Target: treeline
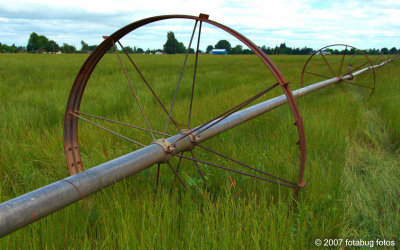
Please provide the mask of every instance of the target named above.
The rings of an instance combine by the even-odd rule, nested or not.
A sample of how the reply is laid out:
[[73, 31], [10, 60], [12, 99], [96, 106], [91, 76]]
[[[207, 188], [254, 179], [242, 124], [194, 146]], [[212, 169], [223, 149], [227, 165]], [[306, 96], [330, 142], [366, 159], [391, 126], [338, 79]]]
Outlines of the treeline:
[[0, 41], [0, 53], [17, 53], [19, 51], [24, 51], [25, 49], [25, 47], [23, 46], [18, 46], [18, 47], [13, 44], [11, 46], [4, 44], [3, 45]]
[[[81, 41], [81, 49], [77, 50], [75, 46], [64, 43], [60, 46], [54, 40], [50, 40], [45, 36], [32, 32], [30, 36], [26, 47], [22, 46], [8, 45], [0, 43], [0, 53], [11, 53], [24, 52], [26, 51], [32, 53], [55, 53], [59, 52], [66, 53], [89, 53], [96, 49], [97, 45], [90, 45], [83, 41]], [[171, 31], [167, 33], [167, 40], [162, 49], [147, 49], [146, 51], [141, 48], [126, 46], [125, 49], [128, 53], [153, 54], [159, 52], [169, 54], [186, 53], [187, 50], [183, 43], [178, 41], [175, 37], [174, 33]], [[277, 55], [281, 54], [290, 55], [308, 55], [314, 53], [314, 49], [306, 47], [302, 48], [295, 48], [287, 47], [285, 43], [281, 43], [279, 46], [275, 46], [274, 48], [265, 46], [259, 47], [263, 52], [269, 55]], [[214, 49], [226, 49], [227, 54], [254, 54], [254, 52], [246, 48], [244, 50], [242, 45], [237, 45], [233, 47], [231, 45], [227, 40], [220, 40], [216, 45], [208, 45], [205, 53], [210, 53]], [[400, 54], [400, 50], [394, 47], [390, 49], [386, 48], [376, 49], [375, 48], [371, 49], [363, 50], [364, 53], [372, 55], [387, 54]], [[330, 49], [328, 48], [324, 51], [333, 54], [343, 54], [345, 50]], [[346, 51], [346, 54], [358, 54], [359, 52], [353, 48]], [[110, 53], [114, 52], [114, 48], [112, 46], [108, 52]], [[190, 48], [188, 53], [195, 53], [194, 49]], [[203, 51], [199, 50], [199, 53], [204, 53]]]
[[[265, 53], [269, 55], [278, 55], [282, 54], [289, 55], [308, 55], [314, 53], [315, 51], [314, 49], [306, 47], [302, 48], [293, 48], [287, 47], [285, 43], [281, 43], [280, 46], [275, 46], [274, 48], [263, 46], [259, 48]], [[209, 45], [206, 50], [206, 53], [210, 53], [214, 49], [226, 49], [228, 54], [254, 54], [254, 52], [248, 49], [243, 49], [242, 45], [237, 45], [232, 48], [230, 44], [227, 40], [220, 40], [215, 46]], [[400, 54], [400, 48], [399, 50], [394, 47], [390, 49], [386, 48], [378, 49], [373, 48], [373, 49], [362, 50], [363, 53], [372, 55], [387, 54]], [[328, 48], [323, 51], [333, 54], [344, 54], [346, 49], [340, 50], [336, 49], [334, 50]], [[353, 54], [360, 54], [357, 50], [353, 48], [346, 50], [346, 54], [352, 55]]]
[[[281, 43], [279, 47], [277, 45], [275, 48], [267, 47], [264, 45], [261, 47], [259, 47], [263, 52], [269, 55], [277, 55], [282, 54], [305, 55], [310, 54], [314, 52], [315, 51], [311, 48], [303, 47], [305, 48], [291, 48], [287, 47], [285, 43]], [[254, 54], [254, 52], [249, 49], [243, 49], [243, 45], [236, 45], [236, 46], [232, 48], [230, 44], [227, 40], [220, 40], [215, 46], [209, 45], [207, 48], [206, 52], [208, 53], [212, 51], [214, 49], [226, 49], [228, 54]]]

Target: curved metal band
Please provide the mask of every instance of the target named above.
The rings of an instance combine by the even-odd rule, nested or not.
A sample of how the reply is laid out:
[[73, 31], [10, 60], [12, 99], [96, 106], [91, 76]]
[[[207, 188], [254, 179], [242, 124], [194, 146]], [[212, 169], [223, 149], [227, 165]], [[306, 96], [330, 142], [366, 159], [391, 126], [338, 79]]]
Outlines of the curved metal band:
[[117, 41], [135, 29], [154, 22], [169, 19], [190, 19], [204, 22], [219, 28], [230, 34], [239, 40], [247, 46], [259, 57], [272, 73], [282, 88], [287, 98], [292, 110], [296, 123], [299, 136], [300, 160], [300, 167], [298, 181], [299, 187], [303, 185], [303, 179], [305, 167], [306, 155], [306, 146], [304, 129], [302, 119], [300, 115], [299, 110], [290, 88], [283, 76], [277, 67], [266, 54], [261, 51], [255, 44], [241, 34], [230, 28], [214, 21], [209, 20], [207, 15], [201, 14], [199, 17], [186, 15], [167, 15], [151, 17], [134, 22], [122, 28], [114, 33], [102, 42], [88, 58], [80, 70], [71, 89], [66, 110], [64, 124], [64, 145], [68, 170], [71, 175], [83, 171], [83, 167], [80, 154], [78, 140], [78, 119], [69, 113], [79, 111], [81, 99], [88, 80], [92, 72], [97, 64], [112, 45], [113, 41]]

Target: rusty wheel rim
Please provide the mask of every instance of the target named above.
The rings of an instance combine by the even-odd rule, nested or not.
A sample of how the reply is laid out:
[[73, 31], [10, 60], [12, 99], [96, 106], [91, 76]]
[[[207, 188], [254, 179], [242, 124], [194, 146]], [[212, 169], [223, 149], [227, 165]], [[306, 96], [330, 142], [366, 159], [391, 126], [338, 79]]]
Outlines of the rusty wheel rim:
[[[71, 89], [66, 110], [64, 124], [64, 146], [68, 170], [71, 175], [84, 171], [80, 150], [78, 135], [78, 120], [85, 114], [79, 110], [83, 94], [87, 83], [93, 71], [98, 63], [110, 48], [116, 46], [121, 38], [138, 28], [148, 24], [163, 20], [172, 19], [190, 19], [200, 24], [205, 23], [209, 24], [226, 32], [240, 41], [253, 51], [267, 67], [277, 81], [276, 86], [280, 85], [288, 101], [297, 127], [297, 131], [299, 138], [298, 144], [299, 148], [299, 161], [300, 163], [298, 177], [294, 182], [288, 181], [288, 187], [293, 188], [296, 196], [300, 187], [305, 186], [304, 177], [306, 157], [306, 144], [303, 123], [296, 101], [292, 94], [289, 84], [285, 79], [275, 64], [257, 46], [244, 36], [234, 30], [214, 21], [208, 19], [208, 15], [200, 14], [200, 17], [184, 15], [168, 15], [151, 17], [137, 21], [122, 28], [106, 38], [87, 59], [78, 74]], [[170, 166], [176, 177], [183, 183], [172, 166]], [[192, 157], [185, 157], [198, 162], [192, 152]], [[159, 170], [157, 173], [157, 185], [158, 179]], [[277, 184], [283, 184], [279, 180]], [[182, 158], [182, 156], [176, 155]]]

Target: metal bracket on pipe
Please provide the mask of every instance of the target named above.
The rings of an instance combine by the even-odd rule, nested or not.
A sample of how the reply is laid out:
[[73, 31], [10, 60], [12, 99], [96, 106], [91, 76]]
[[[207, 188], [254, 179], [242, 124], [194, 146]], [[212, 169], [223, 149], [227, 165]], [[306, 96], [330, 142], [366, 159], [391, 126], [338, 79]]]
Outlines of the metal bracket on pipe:
[[346, 74], [351, 76], [350, 77], [348, 80], [353, 80], [354, 79], [354, 75], [351, 73]]
[[152, 142], [155, 144], [156, 144], [160, 145], [163, 148], [166, 153], [170, 154], [175, 149], [172, 144], [168, 141], [164, 139], [158, 139]]
[[198, 142], [198, 140], [200, 137], [191, 132], [193, 131], [189, 129], [181, 129], [180, 132], [186, 135], [188, 135], [189, 138], [192, 143], [192, 147], [188, 150], [192, 150], [195, 147]]
[[188, 136], [193, 143], [197, 143], [197, 142], [199, 138], [198, 136], [191, 132], [193, 131], [189, 129], [181, 129], [180, 132], [186, 135], [186, 134], [190, 134]]

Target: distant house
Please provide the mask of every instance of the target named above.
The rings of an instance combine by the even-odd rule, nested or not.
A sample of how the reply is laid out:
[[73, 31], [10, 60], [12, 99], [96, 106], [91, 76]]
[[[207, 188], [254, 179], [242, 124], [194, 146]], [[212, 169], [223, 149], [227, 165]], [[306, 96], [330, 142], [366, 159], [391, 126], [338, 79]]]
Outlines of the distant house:
[[161, 55], [166, 53], [163, 51], [158, 51], [153, 54], [156, 54]]
[[210, 54], [215, 55], [225, 55], [227, 54], [227, 50], [225, 49], [213, 49], [210, 53]]
[[316, 55], [322, 55], [320, 54], [325, 55], [330, 55], [331, 53], [332, 52], [326, 51], [324, 51], [320, 52], [322, 51], [317, 51]]
[[62, 53], [61, 50], [56, 50], [55, 54], [61, 54]]

